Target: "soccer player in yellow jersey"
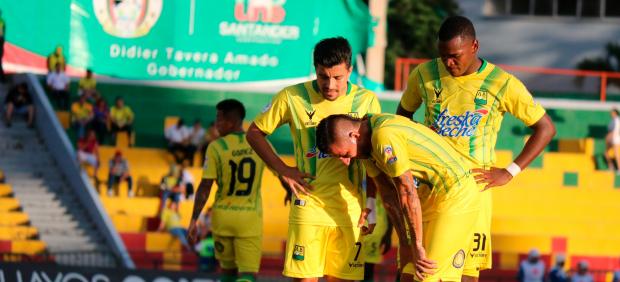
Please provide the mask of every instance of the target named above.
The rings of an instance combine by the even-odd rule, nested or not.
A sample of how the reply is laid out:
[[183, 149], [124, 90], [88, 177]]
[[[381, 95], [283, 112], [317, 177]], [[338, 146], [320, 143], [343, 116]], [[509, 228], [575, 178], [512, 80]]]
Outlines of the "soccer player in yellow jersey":
[[[321, 119], [332, 114], [340, 113], [355, 116], [381, 112], [379, 102], [375, 94], [348, 81], [352, 70], [351, 61], [351, 48], [347, 40], [341, 37], [323, 39], [315, 46], [313, 55], [317, 79], [283, 88], [256, 118], [248, 131], [247, 139], [250, 144], [261, 157], [281, 178], [284, 183], [291, 188], [293, 196], [289, 217], [289, 227], [283, 274], [297, 281], [318, 281], [319, 277], [327, 276], [327, 281], [354, 280], [363, 280], [364, 256], [361, 232], [358, 221], [362, 212], [363, 198], [361, 183], [365, 176], [363, 165], [358, 161], [339, 160], [317, 150], [315, 143], [315, 129]], [[284, 124], [289, 124], [294, 145], [296, 163], [294, 167], [286, 165], [274, 152], [267, 142], [265, 137]], [[374, 211], [374, 201], [367, 201], [367, 206]]]
[[[500, 68], [477, 56], [479, 47], [473, 24], [466, 17], [454, 16], [445, 20], [440, 28], [438, 36], [438, 46], [440, 57], [420, 65], [411, 72], [407, 87], [401, 99], [397, 114], [410, 118], [424, 103], [424, 123], [446, 139], [473, 167], [481, 190], [506, 184], [522, 170], [526, 168], [550, 141], [555, 134], [555, 127], [542, 106], [534, 101], [532, 96], [518, 79]], [[492, 203], [491, 192], [482, 192], [481, 217], [474, 232], [474, 237], [465, 262], [464, 281], [478, 281], [479, 270], [491, 268], [491, 236], [490, 232]], [[510, 113], [534, 131], [521, 152], [507, 168], [495, 168], [495, 144], [503, 117], [505, 113]]]
[[215, 245], [215, 254], [223, 271], [222, 281], [226, 282], [239, 281], [255, 281], [260, 264], [262, 237], [262, 219], [261, 180], [265, 164], [252, 149], [246, 141], [242, 126], [245, 115], [245, 107], [237, 100], [230, 99], [219, 102], [216, 106], [217, 111], [215, 125], [219, 132], [221, 137], [212, 142], [207, 150], [203, 171], [203, 177], [196, 194], [193, 212], [188, 231], [188, 239], [192, 245], [196, 242], [197, 233], [196, 222], [208, 198], [212, 186], [215, 181], [218, 188], [212, 208], [212, 229]]
[[[474, 226], [479, 216], [480, 196], [469, 166], [454, 150], [449, 143], [427, 127], [400, 116], [389, 114], [376, 114], [359, 119], [343, 115], [333, 115], [321, 121], [317, 129], [317, 145], [320, 150], [327, 152], [336, 157], [366, 159], [365, 166], [369, 175], [384, 198], [386, 207], [399, 235], [400, 247], [411, 251], [412, 258], [403, 258], [403, 273], [415, 274], [416, 281], [460, 281], [465, 257], [465, 249], [469, 246]], [[420, 182], [419, 186], [415, 185], [416, 180]], [[411, 237], [410, 243], [407, 237]]]

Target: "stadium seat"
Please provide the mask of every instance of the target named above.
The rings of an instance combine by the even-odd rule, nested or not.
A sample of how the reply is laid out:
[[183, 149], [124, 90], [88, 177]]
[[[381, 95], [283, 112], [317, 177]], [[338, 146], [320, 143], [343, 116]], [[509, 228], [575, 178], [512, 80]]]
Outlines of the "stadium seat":
[[11, 197], [13, 193], [13, 192], [10, 186], [5, 184], [0, 184], [0, 197]]
[[61, 125], [64, 129], [66, 129], [70, 128], [70, 113], [67, 111], [58, 111], [57, 110], [56, 115]]
[[164, 131], [169, 127], [176, 124], [180, 118], [181, 117], [175, 116], [166, 116], [164, 122], [164, 127], [163, 129]]

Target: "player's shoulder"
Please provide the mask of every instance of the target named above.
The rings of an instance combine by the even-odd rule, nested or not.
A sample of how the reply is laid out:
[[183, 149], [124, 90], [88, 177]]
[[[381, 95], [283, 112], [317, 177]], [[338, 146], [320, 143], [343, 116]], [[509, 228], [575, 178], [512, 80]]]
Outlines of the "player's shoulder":
[[278, 91], [277, 97], [282, 98], [287, 98], [297, 96], [302, 96], [307, 90], [308, 85], [311, 85], [312, 81], [307, 81], [299, 83], [291, 85], [290, 85], [284, 88], [279, 92]]

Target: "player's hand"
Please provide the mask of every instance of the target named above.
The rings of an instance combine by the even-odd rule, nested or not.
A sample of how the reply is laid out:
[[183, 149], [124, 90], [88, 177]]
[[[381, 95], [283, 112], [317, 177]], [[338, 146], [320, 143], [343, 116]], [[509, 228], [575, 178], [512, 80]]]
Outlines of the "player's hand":
[[427, 258], [425, 250], [422, 245], [418, 245], [413, 247], [412, 253], [413, 257], [413, 261], [415, 268], [415, 276], [418, 280], [422, 281], [427, 275], [431, 275], [435, 273], [435, 269], [437, 269], [437, 263], [434, 261]]
[[385, 232], [381, 240], [380, 245], [382, 255], [385, 255], [391, 249], [392, 243], [392, 232]]
[[368, 226], [365, 226], [366, 222], [371, 211], [370, 209], [366, 208], [364, 209], [363, 209], [359, 219], [358, 222], [358, 228], [361, 228], [361, 235], [363, 236], [371, 234], [374, 230], [376, 223], [369, 223]]
[[308, 195], [312, 187], [305, 179], [314, 179], [315, 177], [309, 174], [301, 172], [295, 167], [287, 167], [283, 171], [279, 173], [282, 180], [291, 190], [291, 191], [298, 199], [301, 194]]
[[195, 219], [192, 219], [190, 222], [188, 229], [187, 235], [187, 239], [190, 245], [192, 245], [192, 246], [196, 244], [198, 236], [198, 232]]
[[486, 183], [486, 185], [481, 192], [493, 187], [501, 186], [507, 184], [514, 177], [504, 168], [491, 167], [489, 170], [481, 169], [480, 168], [476, 169], [472, 169], [472, 173], [476, 174], [474, 177], [477, 183]]

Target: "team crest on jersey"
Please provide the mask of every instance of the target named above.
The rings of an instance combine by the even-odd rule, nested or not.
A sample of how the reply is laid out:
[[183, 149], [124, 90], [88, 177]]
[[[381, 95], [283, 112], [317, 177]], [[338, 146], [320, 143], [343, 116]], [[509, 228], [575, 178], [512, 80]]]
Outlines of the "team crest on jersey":
[[304, 247], [299, 245], [295, 245], [294, 248], [292, 257], [294, 260], [303, 261], [305, 258], [305, 249]]
[[313, 121], [313, 116], [315, 115], [316, 111], [316, 110], [309, 111], [305, 110], [306, 115], [307, 114], [309, 121], [305, 122], [305, 125], [308, 126], [316, 126], [317, 124], [317, 123]]
[[488, 91], [485, 89], [481, 89], [477, 91], [475, 95], [474, 102], [477, 105], [486, 105], [487, 103], [488, 95]]
[[164, 0], [117, 0], [113, 1], [107, 0], [93, 0], [93, 8], [96, 17], [105, 32], [116, 37], [129, 38], [135, 38], [147, 35], [158, 20], [161, 14]]
[[442, 88], [434, 88], [435, 97], [431, 103], [438, 104], [442, 102], [441, 98], [441, 94], [443, 90]]
[[393, 150], [392, 146], [388, 145], [387, 145], [385, 146], [384, 147], [383, 152], [385, 156], [387, 159], [387, 164], [391, 165], [397, 161], [397, 157], [393, 155]]
[[452, 264], [454, 268], [459, 268], [463, 267], [465, 258], [465, 254], [463, 250], [461, 249], [454, 255]]

